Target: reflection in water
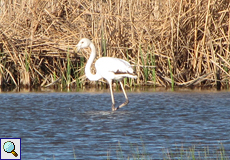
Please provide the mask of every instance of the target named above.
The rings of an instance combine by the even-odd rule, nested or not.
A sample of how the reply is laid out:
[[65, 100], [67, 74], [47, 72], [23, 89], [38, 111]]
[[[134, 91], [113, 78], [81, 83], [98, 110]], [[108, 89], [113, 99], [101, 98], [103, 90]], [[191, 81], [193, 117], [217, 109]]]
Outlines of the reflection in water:
[[[111, 112], [110, 93], [40, 93], [6, 94], [0, 94], [1, 117], [0, 119], [1, 133], [0, 137], [22, 137], [22, 159], [53, 159], [53, 157], [60, 159], [74, 159], [75, 152], [77, 159], [107, 159], [109, 154], [110, 159], [117, 159], [117, 155], [116, 151], [121, 147], [125, 157], [130, 156], [132, 148], [139, 147], [141, 150], [144, 142], [146, 151], [152, 159], [163, 158], [162, 150], [165, 148], [173, 151], [182, 146], [185, 149], [194, 145], [198, 148], [209, 147], [210, 152], [214, 152], [218, 149], [220, 142], [224, 145], [226, 152], [229, 153], [230, 147], [230, 125], [229, 121], [230, 109], [230, 92], [225, 92], [142, 92], [138, 93], [128, 93], [130, 101], [129, 105], [115, 112]], [[117, 105], [124, 101], [123, 93], [115, 93]]]

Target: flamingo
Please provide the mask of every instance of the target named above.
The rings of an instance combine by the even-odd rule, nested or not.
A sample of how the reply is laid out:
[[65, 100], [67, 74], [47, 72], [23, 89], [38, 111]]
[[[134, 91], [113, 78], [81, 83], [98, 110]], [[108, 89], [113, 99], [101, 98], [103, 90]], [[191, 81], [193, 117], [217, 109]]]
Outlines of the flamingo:
[[[129, 100], [125, 91], [122, 81], [124, 77], [134, 78], [138, 77], [135, 75], [130, 63], [122, 59], [110, 57], [102, 57], [100, 58], [95, 62], [96, 74], [92, 74], [91, 71], [91, 67], [93, 62], [96, 57], [96, 49], [94, 45], [89, 39], [85, 38], [84, 38], [79, 41], [79, 42], [76, 46], [76, 47], [78, 51], [81, 49], [85, 48], [90, 47], [91, 51], [90, 57], [89, 58], [85, 67], [85, 74], [87, 78], [91, 81], [96, 81], [102, 78], [106, 79], [109, 85], [112, 103], [112, 111], [114, 111], [128, 104]], [[126, 101], [116, 108], [115, 107], [115, 103], [113, 91], [112, 86], [112, 80], [116, 80], [120, 83], [123, 93], [125, 97]]]

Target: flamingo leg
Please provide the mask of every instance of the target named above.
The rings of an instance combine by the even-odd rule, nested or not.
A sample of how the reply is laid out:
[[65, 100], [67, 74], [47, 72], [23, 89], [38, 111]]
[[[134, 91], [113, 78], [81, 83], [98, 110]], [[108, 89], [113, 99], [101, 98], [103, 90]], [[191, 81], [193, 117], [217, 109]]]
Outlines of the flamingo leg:
[[112, 86], [112, 81], [108, 81], [110, 89], [111, 96], [112, 104], [112, 111], [115, 111], [116, 110], [115, 106], [115, 102], [114, 97]]
[[120, 106], [116, 108], [116, 110], [120, 108], [121, 108], [129, 103], [129, 101], [126, 93], [122, 82], [120, 80], [120, 84], [125, 97], [126, 101], [120, 105]]

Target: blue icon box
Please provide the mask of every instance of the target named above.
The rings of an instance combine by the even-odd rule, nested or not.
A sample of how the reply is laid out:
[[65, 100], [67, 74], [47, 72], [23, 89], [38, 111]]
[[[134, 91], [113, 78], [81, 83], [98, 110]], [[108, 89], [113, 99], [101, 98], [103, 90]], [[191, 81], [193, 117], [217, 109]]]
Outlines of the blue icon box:
[[21, 160], [21, 138], [0, 138], [1, 142], [0, 159], [1, 160], [13, 160], [18, 159], [16, 160]]

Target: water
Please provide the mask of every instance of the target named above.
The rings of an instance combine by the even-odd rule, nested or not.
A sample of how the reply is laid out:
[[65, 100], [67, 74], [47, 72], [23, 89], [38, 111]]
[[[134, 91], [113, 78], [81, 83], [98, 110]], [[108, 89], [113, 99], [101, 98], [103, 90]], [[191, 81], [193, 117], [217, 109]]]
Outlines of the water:
[[[210, 152], [216, 152], [222, 143], [224, 145], [226, 153], [230, 155], [230, 92], [198, 92], [190, 91], [188, 92], [129, 92], [128, 96], [130, 100], [130, 104], [115, 112], [111, 112], [111, 101], [109, 92], [101, 93], [84, 93], [80, 92], [68, 93], [4, 93], [0, 94], [0, 105], [1, 111], [0, 116], [1, 138], [7, 137], [18, 137], [22, 138], [22, 159], [74, 159], [75, 154], [77, 159], [117, 159], [121, 157], [132, 157], [132, 154], [139, 151], [143, 152], [153, 159], [162, 159], [167, 150], [174, 151], [182, 146], [186, 149], [193, 146], [197, 148], [209, 147]], [[115, 98], [117, 105], [123, 102], [124, 98], [122, 93], [115, 93]]]

